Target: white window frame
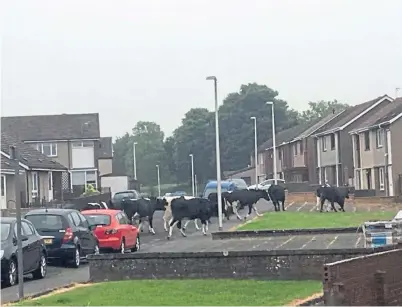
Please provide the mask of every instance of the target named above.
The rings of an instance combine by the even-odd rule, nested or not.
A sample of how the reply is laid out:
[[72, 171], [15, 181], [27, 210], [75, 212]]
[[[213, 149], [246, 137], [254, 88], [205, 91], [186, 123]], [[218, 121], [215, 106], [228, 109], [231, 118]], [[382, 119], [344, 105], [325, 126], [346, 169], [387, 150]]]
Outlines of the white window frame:
[[48, 172], [48, 188], [49, 192], [51, 190], [53, 190], [53, 174], [52, 172]]
[[[32, 198], [37, 198], [39, 194], [39, 176], [38, 172], [33, 172], [31, 173], [32, 191]], [[36, 177], [36, 181], [35, 179]]]
[[[58, 150], [57, 145], [57, 143], [40, 143], [36, 144], [36, 149], [43, 154], [44, 154], [49, 157], [57, 157]], [[45, 154], [43, 149], [44, 145], [49, 145], [50, 147], [50, 155]]]
[[323, 136], [321, 140], [322, 144], [322, 151], [327, 151], [326, 136]]
[[384, 191], [385, 189], [385, 174], [384, 169], [385, 168], [381, 167], [379, 169], [379, 185], [380, 191]]
[[[77, 172], [84, 172], [84, 177], [85, 187], [88, 183], [87, 182], [87, 172], [95, 172], [95, 183], [94, 188], [97, 189], [98, 187], [98, 170], [70, 170], [71, 176], [72, 179], [72, 173]], [[71, 179], [71, 190], [73, 187], [73, 182]]]
[[262, 165], [264, 164], [264, 155], [262, 154], [260, 154], [258, 155], [259, 159], [259, 164]]
[[1, 197], [5, 197], [6, 195], [6, 191], [7, 187], [5, 186], [7, 186], [6, 181], [6, 175], [1, 175], [1, 188], [0, 186], [1, 192]]
[[73, 141], [72, 144], [72, 148], [94, 148], [94, 142], [92, 141]]
[[298, 142], [295, 142], [293, 145], [293, 150], [294, 156], [297, 156], [298, 154]]
[[384, 144], [384, 129], [382, 128], [376, 130], [376, 144], [377, 148], [382, 148]]

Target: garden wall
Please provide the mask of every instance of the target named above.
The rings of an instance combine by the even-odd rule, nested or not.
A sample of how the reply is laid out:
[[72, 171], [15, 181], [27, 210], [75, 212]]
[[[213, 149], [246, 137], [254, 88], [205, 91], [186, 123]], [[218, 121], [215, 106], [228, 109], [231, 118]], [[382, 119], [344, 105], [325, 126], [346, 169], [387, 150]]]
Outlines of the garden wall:
[[322, 280], [322, 274], [324, 264], [375, 252], [393, 249], [392, 246], [373, 249], [358, 248], [360, 249], [298, 250], [245, 251], [220, 252], [159, 253], [110, 254], [88, 255], [89, 264], [90, 280], [96, 282], [116, 280], [139, 279], [155, 279], [206, 278], [232, 278], [245, 279], [249, 278], [273, 280]]
[[327, 264], [324, 267], [324, 300], [326, 305], [337, 306], [401, 306], [402, 304], [402, 249], [393, 250], [371, 254]]

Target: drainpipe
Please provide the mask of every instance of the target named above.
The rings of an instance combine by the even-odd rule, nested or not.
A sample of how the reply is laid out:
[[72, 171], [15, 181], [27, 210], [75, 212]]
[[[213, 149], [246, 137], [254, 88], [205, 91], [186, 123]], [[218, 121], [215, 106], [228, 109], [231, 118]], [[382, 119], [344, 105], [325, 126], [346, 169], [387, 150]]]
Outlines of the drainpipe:
[[321, 158], [320, 153], [321, 155], [320, 143], [319, 139], [316, 135], [316, 143], [317, 157], [317, 161], [319, 173], [318, 176], [319, 184], [322, 185], [322, 180], [321, 163]]
[[336, 131], [334, 134], [335, 136], [335, 140], [336, 158], [336, 184], [338, 188], [339, 186], [339, 135]]
[[[386, 196], [389, 196], [389, 189], [388, 170], [389, 159], [388, 150], [389, 152], [388, 145], [388, 136], [387, 131], [388, 130], [384, 129], [384, 151], [385, 149], [384, 158], [384, 186], [386, 194]], [[382, 127], [380, 123], [379, 128], [380, 130]]]

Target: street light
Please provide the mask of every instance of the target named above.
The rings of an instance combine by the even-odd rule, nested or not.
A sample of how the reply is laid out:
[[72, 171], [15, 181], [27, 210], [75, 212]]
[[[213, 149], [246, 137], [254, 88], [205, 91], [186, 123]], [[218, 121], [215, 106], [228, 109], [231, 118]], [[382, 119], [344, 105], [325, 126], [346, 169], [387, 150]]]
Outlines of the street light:
[[194, 198], [195, 196], [195, 191], [194, 174], [194, 158], [193, 154], [188, 155], [190, 156], [191, 160], [191, 175], [192, 179], [191, 177], [192, 189], [192, 194]]
[[258, 186], [258, 161], [257, 144], [257, 124], [256, 117], [254, 116], [249, 118], [254, 121], [254, 142], [255, 158], [254, 156], [255, 164], [255, 183], [257, 188]]
[[210, 76], [205, 79], [208, 80], [213, 80], [214, 82], [214, 86], [215, 108], [215, 125], [216, 147], [216, 161], [217, 183], [217, 190], [218, 212], [218, 222], [219, 228], [220, 232], [223, 228], [222, 223], [222, 201], [221, 197], [222, 193], [221, 188], [221, 174], [220, 155], [219, 132], [219, 124], [218, 109], [217, 86], [217, 78], [214, 76]]
[[134, 175], [134, 179], [137, 180], [137, 176], [136, 161], [136, 148], [137, 142], [134, 142], [133, 145], [133, 159]]
[[274, 107], [274, 103], [271, 101], [267, 102], [267, 105], [271, 105], [272, 109], [271, 110], [272, 131], [273, 149], [273, 164], [274, 180], [275, 186], [277, 183], [277, 166], [276, 151], [276, 147], [275, 128], [275, 122]]
[[160, 181], [160, 172], [159, 165], [156, 165], [157, 171], [157, 177], [158, 191], [158, 195], [160, 198], [161, 194]]

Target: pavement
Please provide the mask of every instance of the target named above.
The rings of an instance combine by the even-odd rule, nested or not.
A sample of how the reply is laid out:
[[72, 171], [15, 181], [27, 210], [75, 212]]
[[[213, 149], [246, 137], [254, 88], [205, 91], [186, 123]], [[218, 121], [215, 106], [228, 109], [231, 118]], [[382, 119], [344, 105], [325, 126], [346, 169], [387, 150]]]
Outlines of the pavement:
[[[167, 234], [163, 228], [162, 217], [164, 212], [156, 212], [154, 218], [154, 228], [157, 234], [153, 235], [147, 232], [148, 226], [144, 225], [145, 232], [141, 234], [141, 248], [140, 253], [149, 252], [156, 252], [213, 251], [258, 250], [287, 249], [311, 249], [363, 247], [363, 240], [361, 234], [315, 235], [274, 237], [221, 240], [212, 240], [210, 235], [203, 236], [201, 231], [196, 231], [193, 222], [189, 223], [186, 230], [188, 237], [183, 237], [177, 228], [174, 229], [171, 240], [166, 240]], [[30, 296], [45, 291], [65, 286], [72, 283], [86, 282], [89, 278], [88, 264], [83, 264], [80, 268], [76, 269], [49, 265], [46, 278], [42, 280], [33, 280], [28, 277], [24, 279], [24, 292], [25, 296]], [[17, 286], [1, 289], [1, 304], [19, 299]], [[315, 204], [307, 203], [291, 203], [286, 206], [288, 211], [296, 211], [311, 212], [318, 209]], [[232, 215], [230, 221], [224, 220], [223, 225], [223, 230], [227, 231], [242, 223]], [[257, 204], [258, 212], [263, 213], [269, 211], [273, 211], [272, 203], [262, 200]], [[360, 211], [371, 211], [373, 207], [367, 206], [350, 206], [344, 209], [353, 212]], [[218, 231], [217, 219], [212, 217], [209, 227], [209, 233]], [[240, 211], [240, 216], [245, 216], [247, 208]], [[255, 217], [255, 212], [249, 218]]]

